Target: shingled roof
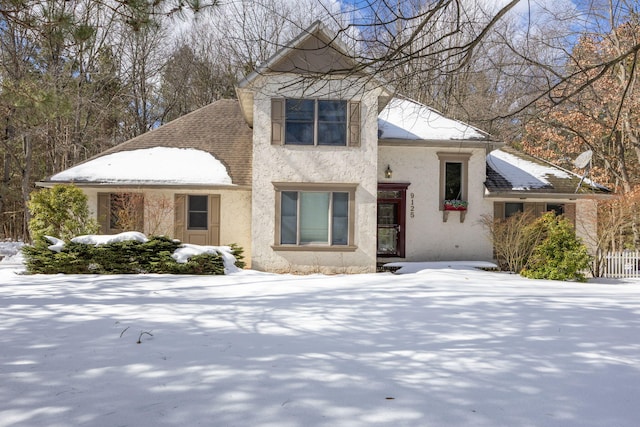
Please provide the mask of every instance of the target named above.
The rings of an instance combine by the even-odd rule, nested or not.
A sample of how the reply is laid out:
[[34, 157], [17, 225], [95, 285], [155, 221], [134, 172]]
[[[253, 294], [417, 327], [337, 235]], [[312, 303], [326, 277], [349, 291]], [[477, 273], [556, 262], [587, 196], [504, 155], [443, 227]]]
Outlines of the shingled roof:
[[611, 191], [605, 187], [586, 179], [581, 183], [581, 176], [552, 164], [546, 161], [518, 151], [510, 147], [503, 147], [491, 152], [487, 157], [485, 186], [491, 195], [540, 193], [551, 194], [607, 194]]
[[252, 170], [252, 129], [248, 126], [243, 117], [237, 100], [219, 100], [213, 103], [178, 118], [153, 130], [118, 145], [99, 154], [88, 161], [114, 153], [159, 147], [190, 148], [207, 152], [224, 164], [233, 184], [241, 186], [250, 186]]

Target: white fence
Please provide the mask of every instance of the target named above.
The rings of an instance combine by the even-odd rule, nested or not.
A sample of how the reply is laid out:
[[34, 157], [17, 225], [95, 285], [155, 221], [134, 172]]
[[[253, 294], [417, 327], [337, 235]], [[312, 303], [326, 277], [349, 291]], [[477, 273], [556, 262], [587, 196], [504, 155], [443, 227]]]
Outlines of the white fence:
[[603, 267], [602, 277], [615, 278], [640, 278], [640, 251], [628, 251], [612, 252], [607, 253]]

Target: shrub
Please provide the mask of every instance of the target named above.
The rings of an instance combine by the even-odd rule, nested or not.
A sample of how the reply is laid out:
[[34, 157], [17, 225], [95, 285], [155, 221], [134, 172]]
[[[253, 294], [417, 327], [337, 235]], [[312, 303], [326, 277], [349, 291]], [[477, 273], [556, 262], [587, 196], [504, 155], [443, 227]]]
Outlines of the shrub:
[[99, 226], [95, 219], [90, 218], [86, 195], [78, 187], [71, 185], [55, 185], [49, 189], [45, 189], [32, 193], [28, 206], [31, 213], [31, 218], [29, 224], [30, 233], [33, 241], [39, 241], [46, 235], [56, 236], [64, 240], [68, 240], [77, 235], [97, 233]]
[[[180, 264], [172, 256], [173, 252], [180, 246], [180, 242], [161, 236], [155, 236], [144, 242], [130, 240], [94, 246], [90, 244], [67, 242], [61, 252], [56, 252], [48, 248], [49, 244], [43, 237], [32, 246], [24, 246], [23, 251], [27, 272], [33, 274], [54, 274], [58, 273], [73, 274], [87, 274], [91, 273], [104, 274], [168, 273], [177, 274], [224, 274], [224, 264], [221, 254], [202, 254], [191, 257], [187, 263]], [[232, 252], [237, 258], [236, 266], [241, 268], [245, 265], [242, 260], [242, 249], [232, 244]]]
[[563, 217], [558, 217], [551, 213], [547, 213], [535, 221], [543, 230], [544, 238], [535, 248], [528, 264], [521, 272], [523, 276], [537, 279], [572, 280], [585, 281], [585, 277], [582, 272], [589, 267], [590, 259], [585, 246], [576, 235], [574, 229], [569, 221]]
[[494, 249], [494, 254], [501, 270], [517, 273], [523, 270], [531, 257], [536, 246], [542, 239], [542, 230], [540, 226], [533, 221], [533, 217], [529, 214], [525, 213], [518, 213], [508, 218], [495, 220], [489, 216], [483, 219], [484, 225], [488, 228]]
[[92, 258], [91, 251], [93, 247], [89, 245], [83, 245], [75, 243], [68, 243], [63, 251], [57, 252], [48, 249], [46, 240], [43, 237], [32, 246], [24, 246], [22, 250], [25, 259], [26, 269], [28, 273], [52, 274], [61, 273], [67, 274], [90, 273], [89, 265]]
[[243, 248], [236, 244], [231, 244], [229, 245], [234, 256], [236, 260], [235, 266], [241, 269], [242, 269], [247, 265], [244, 261], [244, 259]]

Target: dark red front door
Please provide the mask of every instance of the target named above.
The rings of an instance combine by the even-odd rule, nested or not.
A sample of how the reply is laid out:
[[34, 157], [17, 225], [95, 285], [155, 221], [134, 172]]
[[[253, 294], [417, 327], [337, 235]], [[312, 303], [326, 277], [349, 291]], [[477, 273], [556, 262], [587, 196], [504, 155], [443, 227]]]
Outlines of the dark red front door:
[[405, 220], [406, 190], [409, 184], [403, 183], [378, 183], [378, 190], [377, 217], [377, 257], [404, 257], [405, 247]]

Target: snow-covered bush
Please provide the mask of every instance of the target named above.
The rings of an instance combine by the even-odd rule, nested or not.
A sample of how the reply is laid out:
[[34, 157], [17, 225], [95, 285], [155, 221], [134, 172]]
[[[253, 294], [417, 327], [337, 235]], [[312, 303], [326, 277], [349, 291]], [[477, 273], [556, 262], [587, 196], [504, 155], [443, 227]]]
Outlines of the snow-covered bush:
[[149, 273], [190, 274], [224, 274], [234, 269], [244, 267], [242, 260], [242, 249], [235, 245], [228, 247], [200, 247], [199, 251], [189, 250], [190, 255], [184, 256], [183, 251], [192, 245], [183, 245], [178, 241], [161, 236], [155, 236], [148, 239], [142, 233], [128, 232], [112, 236], [99, 236], [89, 235], [76, 237], [67, 242], [51, 237], [44, 238], [34, 246], [24, 246], [23, 251], [27, 273], [54, 274], [58, 273], [73, 274], [126, 274]]
[[552, 213], [548, 213], [539, 218], [534, 222], [542, 229], [544, 238], [534, 249], [531, 258], [520, 274], [526, 277], [540, 279], [586, 281], [583, 272], [590, 266], [590, 258], [585, 246], [576, 235], [573, 227], [567, 219], [561, 216], [556, 216]]
[[41, 241], [45, 235], [57, 236], [62, 239], [70, 239], [74, 236], [95, 233], [100, 229], [97, 221], [90, 217], [86, 196], [78, 187], [71, 185], [55, 185], [51, 188], [45, 189], [32, 193], [28, 206], [31, 216], [29, 227], [31, 237], [34, 242]]

